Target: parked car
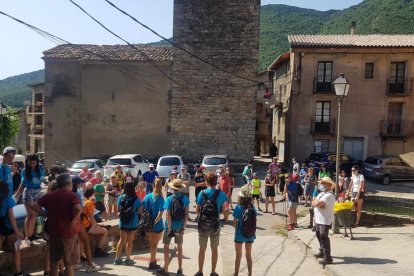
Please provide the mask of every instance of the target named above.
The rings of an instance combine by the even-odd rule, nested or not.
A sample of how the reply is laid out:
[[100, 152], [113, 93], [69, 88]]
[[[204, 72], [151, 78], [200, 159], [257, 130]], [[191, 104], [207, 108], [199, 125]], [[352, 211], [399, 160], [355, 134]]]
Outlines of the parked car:
[[181, 169], [183, 166], [187, 168], [185, 165], [182, 157], [177, 155], [164, 155], [166, 156], [161, 156], [158, 160], [156, 168], [156, 170], [161, 178], [167, 178], [170, 176], [171, 172], [175, 166], [177, 169], [178, 173], [180, 173]]
[[227, 155], [205, 155], [203, 158], [201, 165], [203, 167], [204, 167], [206, 172], [213, 171], [211, 172], [215, 172], [218, 169], [220, 165], [222, 165], [224, 169], [229, 166], [230, 166], [230, 162]]
[[[336, 153], [330, 152], [322, 152], [318, 153], [314, 153], [310, 154], [308, 158], [305, 162], [308, 167], [313, 167], [318, 174], [321, 165], [326, 165], [328, 170], [334, 172], [336, 169]], [[350, 174], [352, 166], [356, 165], [361, 168], [363, 164], [361, 160], [357, 160], [350, 156], [345, 154], [340, 154], [340, 170], [344, 170], [348, 174]]]
[[131, 173], [135, 178], [142, 174], [148, 170], [149, 164], [148, 160], [139, 154], [125, 154], [123, 155], [116, 155], [108, 159], [107, 163], [104, 167], [104, 176], [109, 177], [115, 171], [117, 166], [120, 165], [125, 174], [126, 169], [130, 169]]
[[[22, 155], [16, 154], [14, 159], [13, 162], [16, 162], [18, 165], [20, 170], [22, 170], [25, 166], [26, 157]], [[0, 164], [3, 160], [3, 156], [0, 156]]]
[[101, 171], [103, 174], [104, 170], [104, 167], [105, 163], [103, 160], [99, 159], [83, 159], [85, 160], [80, 160], [75, 162], [69, 170], [70, 175], [78, 175], [82, 170], [83, 166], [89, 167], [88, 168], [89, 172], [94, 173], [97, 171]]
[[373, 156], [365, 159], [363, 163], [363, 168], [362, 173], [366, 178], [370, 178], [379, 181], [384, 185], [390, 185], [391, 181], [404, 180], [414, 180], [414, 168], [409, 165], [399, 157], [393, 156]]

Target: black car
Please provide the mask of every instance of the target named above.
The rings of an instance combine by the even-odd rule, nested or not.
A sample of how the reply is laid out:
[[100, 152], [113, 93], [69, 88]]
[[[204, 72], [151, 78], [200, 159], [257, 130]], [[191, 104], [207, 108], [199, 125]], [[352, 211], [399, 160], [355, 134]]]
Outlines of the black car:
[[[332, 152], [321, 152], [315, 153], [310, 154], [308, 158], [305, 162], [308, 167], [313, 167], [318, 174], [321, 165], [325, 165], [329, 171], [335, 172], [336, 168], [336, 153]], [[351, 171], [352, 166], [356, 165], [362, 167], [362, 160], [357, 160], [350, 156], [345, 154], [340, 154], [340, 170], [344, 170], [348, 175], [352, 172]]]

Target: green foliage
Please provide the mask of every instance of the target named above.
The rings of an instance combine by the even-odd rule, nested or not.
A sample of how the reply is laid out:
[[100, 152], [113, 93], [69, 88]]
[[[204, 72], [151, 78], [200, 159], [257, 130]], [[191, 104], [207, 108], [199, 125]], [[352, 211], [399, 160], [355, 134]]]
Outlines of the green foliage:
[[31, 88], [26, 85], [39, 82], [44, 82], [44, 69], [36, 71], [19, 75], [0, 80], [0, 100], [5, 104], [9, 106], [18, 107], [22, 107], [24, 100], [31, 100]]
[[[14, 108], [8, 107], [6, 113], [1, 116], [0, 117], [0, 122], [2, 127], [0, 129], [0, 140], [1, 138], [0, 143], [3, 142], [3, 145], [1, 145], [1, 148], [3, 148], [7, 145], [10, 145], [19, 131], [20, 127], [20, 121], [16, 111]], [[5, 132], [1, 133], [3, 131]]]

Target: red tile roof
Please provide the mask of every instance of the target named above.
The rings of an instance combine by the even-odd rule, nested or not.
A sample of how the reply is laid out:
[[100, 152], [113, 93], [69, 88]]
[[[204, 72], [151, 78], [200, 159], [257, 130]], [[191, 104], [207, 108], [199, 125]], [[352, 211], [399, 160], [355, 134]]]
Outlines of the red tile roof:
[[374, 48], [381, 47], [385, 48], [388, 47], [392, 48], [407, 47], [414, 47], [414, 35], [389, 35], [376, 34], [372, 35], [289, 35], [288, 38], [290, 44], [292, 48], [299, 47], [319, 48], [334, 47], [354, 47], [358, 48], [367, 47]]
[[[76, 44], [77, 45], [62, 44], [43, 52], [45, 59], [51, 58], [52, 59], [67, 59], [90, 60], [102, 60], [109, 59], [115, 61], [144, 61], [150, 59], [154, 61], [170, 61], [172, 57], [172, 47], [168, 46], [133, 45], [141, 51], [139, 51], [127, 45], [98, 45]], [[144, 55], [140, 52], [146, 53]]]

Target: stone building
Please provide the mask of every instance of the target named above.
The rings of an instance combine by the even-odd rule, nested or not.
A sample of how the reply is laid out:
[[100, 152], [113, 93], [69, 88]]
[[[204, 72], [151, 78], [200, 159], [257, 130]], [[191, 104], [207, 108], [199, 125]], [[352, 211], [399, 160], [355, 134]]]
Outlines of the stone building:
[[170, 91], [170, 80], [161, 73], [170, 74], [171, 62], [171, 47], [161, 46], [148, 46], [136, 45], [141, 52], [135, 50], [126, 45], [79, 45], [82, 46], [61, 45], [44, 52], [45, 70], [45, 92], [44, 96], [45, 110], [45, 131], [47, 162], [52, 163], [56, 161], [74, 161], [81, 158], [94, 157], [102, 157], [125, 153], [136, 153], [157, 155], [170, 151], [169, 122], [168, 112], [169, 110], [168, 99]]
[[44, 105], [44, 82], [40, 82], [29, 85], [32, 89], [32, 99], [29, 105], [26, 106], [26, 119], [28, 126], [28, 142], [29, 146], [28, 151], [29, 153], [34, 154], [38, 152], [45, 152], [45, 140], [44, 129], [45, 123], [44, 116], [45, 118]]
[[273, 137], [276, 141], [285, 141], [285, 159], [293, 157], [303, 160], [311, 153], [317, 151], [336, 151], [337, 102], [332, 82], [343, 72], [351, 84], [348, 96], [344, 99], [341, 116], [341, 151], [358, 159], [363, 159], [368, 156], [385, 154], [394, 155], [414, 151], [414, 99], [412, 94], [414, 70], [414, 35], [290, 35], [289, 39], [291, 50], [289, 56], [278, 58], [271, 69], [276, 71], [276, 78], [274, 82], [274, 91], [286, 84], [286, 97], [289, 101], [283, 105], [281, 120], [274, 118]]
[[244, 79], [215, 68], [179, 49], [174, 48], [173, 54], [172, 77], [176, 81], [172, 83], [171, 106], [170, 110], [172, 151], [183, 155], [191, 159], [198, 159], [204, 154], [228, 154], [233, 161], [244, 161], [251, 158], [254, 154], [255, 132], [255, 102], [257, 83], [249, 80], [256, 80], [258, 60], [259, 20], [260, 0], [175, 0], [174, 5], [174, 26], [173, 33], [174, 41], [190, 52], [225, 70], [243, 77]]

